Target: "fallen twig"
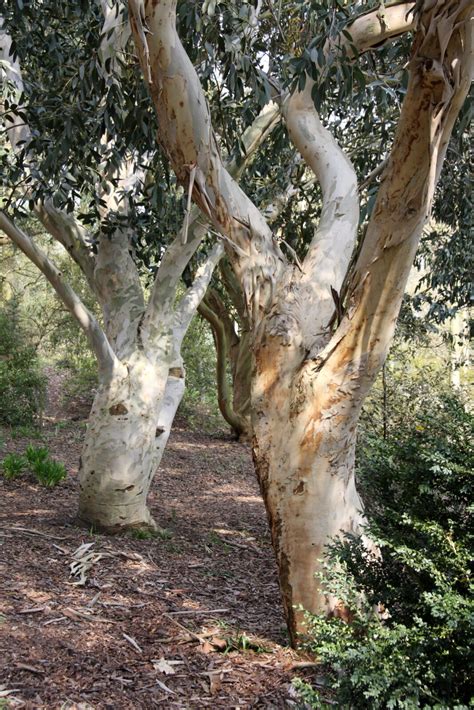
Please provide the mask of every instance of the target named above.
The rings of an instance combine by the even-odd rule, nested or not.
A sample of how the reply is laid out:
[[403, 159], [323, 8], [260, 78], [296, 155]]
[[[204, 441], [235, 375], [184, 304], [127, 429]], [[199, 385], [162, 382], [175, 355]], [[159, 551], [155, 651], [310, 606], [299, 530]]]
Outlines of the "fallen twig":
[[143, 651], [136, 641], [130, 636], [123, 632], [122, 631], [122, 636], [131, 644], [138, 653], [142, 654], [144, 652]]
[[45, 606], [41, 606], [43, 607], [38, 607], [22, 609], [17, 612], [19, 614], [31, 614], [43, 612], [49, 609], [49, 607]]
[[76, 610], [68, 607], [63, 610], [63, 614], [74, 620], [80, 620], [82, 619], [93, 622], [106, 623], [111, 623], [113, 624], [118, 623], [114, 620], [112, 620], [102, 617], [93, 615], [88, 613], [81, 610]]
[[23, 670], [38, 674], [44, 674], [45, 672], [44, 670], [27, 664], [21, 663], [17, 663], [16, 662], [15, 667], [20, 670]]
[[195, 639], [202, 643], [205, 641], [205, 636], [197, 634], [178, 622], [178, 621], [171, 616], [167, 613], [164, 613], [163, 616], [164, 616], [177, 626], [183, 630], [189, 635]]
[[66, 537], [60, 537], [42, 532], [35, 529], [26, 528], [22, 527], [4, 526], [0, 526], [3, 530], [4, 529], [12, 531], [23, 532], [29, 534], [36, 535], [47, 538], [51, 539], [60, 540], [66, 540]]
[[183, 610], [172, 612], [167, 613], [174, 616], [179, 615], [199, 615], [206, 614], [225, 613], [231, 610], [228, 608], [222, 608], [224, 609], [201, 610]]

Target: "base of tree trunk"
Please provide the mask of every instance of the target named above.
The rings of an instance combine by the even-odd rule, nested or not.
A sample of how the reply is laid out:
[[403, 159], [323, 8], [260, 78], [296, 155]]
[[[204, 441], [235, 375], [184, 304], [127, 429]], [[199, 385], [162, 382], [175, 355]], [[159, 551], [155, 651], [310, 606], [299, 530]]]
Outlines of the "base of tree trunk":
[[147, 507], [137, 515], [124, 521], [111, 519], [110, 522], [106, 522], [102, 514], [99, 515], [89, 510], [85, 510], [80, 508], [77, 515], [76, 520], [80, 526], [91, 528], [95, 531], [111, 535], [123, 533], [129, 531], [140, 531], [153, 533], [158, 532], [159, 528]]

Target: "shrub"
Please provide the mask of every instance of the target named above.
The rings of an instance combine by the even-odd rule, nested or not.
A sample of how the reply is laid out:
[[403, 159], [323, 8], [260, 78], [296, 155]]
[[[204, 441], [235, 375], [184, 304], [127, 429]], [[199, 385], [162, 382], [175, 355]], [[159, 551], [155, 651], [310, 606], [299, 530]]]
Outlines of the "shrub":
[[[455, 398], [444, 398], [421, 417], [416, 426], [398, 430], [396, 439], [385, 440], [374, 437], [368, 441], [359, 458], [359, 477], [366, 503], [369, 535], [379, 544], [381, 555], [368, 554], [359, 538], [349, 537], [333, 543], [329, 550], [325, 579], [328, 591], [339, 597], [352, 613], [353, 622], [349, 625], [336, 618], [308, 616], [309, 647], [327, 667], [336, 699], [345, 708], [467, 708], [471, 703], [468, 651], [472, 647], [474, 608], [470, 570], [473, 532], [472, 517], [472, 418]], [[305, 686], [305, 700], [317, 708], [324, 707], [315, 691]]]
[[27, 461], [33, 469], [38, 465], [46, 461], [49, 457], [49, 449], [46, 447], [35, 447], [32, 445], [28, 445], [25, 452]]
[[35, 349], [27, 345], [25, 334], [18, 317], [18, 310], [14, 304], [6, 308], [0, 310], [0, 421], [9, 425], [32, 424], [43, 407], [45, 394], [45, 380], [40, 372], [38, 359]]
[[27, 463], [25, 457], [19, 455], [14, 453], [6, 455], [2, 463], [3, 474], [5, 479], [12, 479], [16, 478], [26, 469]]

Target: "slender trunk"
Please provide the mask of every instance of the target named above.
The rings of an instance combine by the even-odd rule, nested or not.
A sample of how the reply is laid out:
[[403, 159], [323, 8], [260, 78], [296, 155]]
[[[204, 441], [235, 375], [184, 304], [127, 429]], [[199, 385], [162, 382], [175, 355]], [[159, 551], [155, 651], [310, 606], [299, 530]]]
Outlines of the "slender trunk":
[[185, 390], [185, 372], [180, 358], [179, 363], [174, 363], [169, 372], [162, 404], [159, 414], [156, 431], [156, 467], [160, 465], [163, 454], [168, 441], [175, 416], [179, 406], [183, 398]]
[[247, 329], [241, 332], [238, 344], [230, 351], [233, 388], [233, 408], [244, 425], [239, 437], [240, 440], [247, 441], [251, 439], [251, 388], [252, 366], [252, 337], [248, 325], [246, 325]]
[[[236, 334], [233, 323], [223, 304], [215, 292], [211, 289], [198, 307], [198, 313], [209, 322], [212, 330], [216, 352], [216, 373], [218, 404], [220, 412], [225, 420], [231, 427], [238, 440], [250, 440], [250, 426], [249, 407], [251, 355], [249, 349], [248, 358], [241, 350], [242, 340]], [[228, 375], [228, 365], [231, 369], [232, 381], [231, 388]], [[245, 363], [247, 359], [249, 368], [245, 373]], [[248, 335], [244, 345], [250, 346]]]
[[100, 385], [92, 407], [82, 454], [79, 475], [80, 486], [79, 519], [84, 522], [97, 528], [111, 532], [133, 527], [156, 528], [147, 506], [147, 496], [162, 448], [158, 443], [161, 431], [158, 427], [160, 411], [168, 375], [168, 366], [149, 360], [141, 354], [136, 353], [130, 360], [117, 366], [110, 381]]

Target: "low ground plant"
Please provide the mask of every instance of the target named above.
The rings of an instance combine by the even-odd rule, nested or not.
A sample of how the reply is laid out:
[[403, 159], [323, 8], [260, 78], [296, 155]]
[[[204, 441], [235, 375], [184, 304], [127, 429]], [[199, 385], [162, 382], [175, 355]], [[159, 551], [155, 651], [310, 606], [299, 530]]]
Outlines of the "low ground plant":
[[32, 445], [28, 445], [25, 452], [25, 455], [9, 454], [3, 459], [2, 466], [3, 474], [5, 479], [15, 479], [28, 469], [31, 470], [38, 482], [45, 487], [53, 487], [67, 476], [66, 468], [63, 464], [51, 458], [47, 447], [36, 447]]
[[3, 459], [2, 464], [2, 469], [4, 478], [8, 480], [14, 479], [21, 475], [21, 473], [25, 470], [27, 466], [27, 462], [24, 456], [19, 455], [14, 453], [10, 453]]

